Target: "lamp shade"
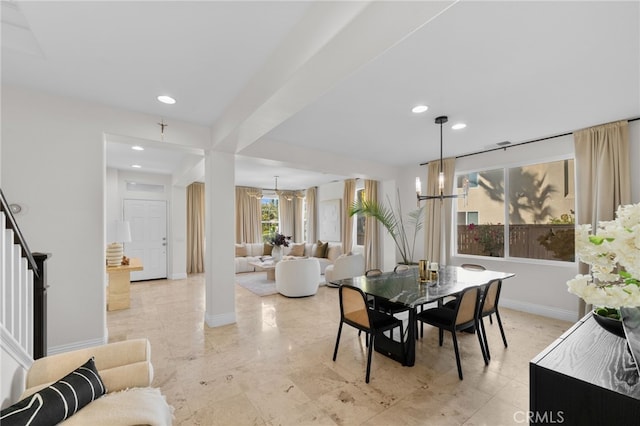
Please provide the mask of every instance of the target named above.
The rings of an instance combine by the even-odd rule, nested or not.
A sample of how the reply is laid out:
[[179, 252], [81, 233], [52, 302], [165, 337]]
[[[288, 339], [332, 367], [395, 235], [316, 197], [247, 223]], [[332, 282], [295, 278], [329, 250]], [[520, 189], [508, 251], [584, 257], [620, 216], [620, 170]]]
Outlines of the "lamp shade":
[[131, 238], [130, 223], [127, 221], [116, 220], [109, 223], [107, 227], [107, 242], [131, 242]]

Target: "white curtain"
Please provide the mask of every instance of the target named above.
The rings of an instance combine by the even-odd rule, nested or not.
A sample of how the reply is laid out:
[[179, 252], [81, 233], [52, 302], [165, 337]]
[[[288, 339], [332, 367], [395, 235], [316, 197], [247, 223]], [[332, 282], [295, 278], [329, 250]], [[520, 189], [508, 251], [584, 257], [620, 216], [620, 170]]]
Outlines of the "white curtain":
[[187, 187], [187, 273], [200, 273], [204, 272], [205, 228], [205, 196], [203, 183], [195, 182]]
[[[631, 203], [631, 178], [630, 174], [628, 122], [624, 120], [581, 130], [574, 133], [576, 180], [576, 224], [591, 224], [595, 230], [599, 221], [613, 220], [618, 206]], [[584, 316], [587, 310], [592, 309], [579, 299], [579, 317]], [[579, 263], [579, 272], [583, 274], [589, 273], [589, 266], [583, 263]]]
[[349, 214], [349, 210], [352, 206], [355, 200], [356, 179], [346, 179], [344, 183], [342, 222], [342, 229], [341, 236], [343, 253], [347, 253], [351, 252], [353, 244], [353, 218]]
[[293, 199], [288, 201], [284, 196], [279, 196], [279, 232], [286, 236], [291, 236], [293, 241], [297, 242], [295, 238], [295, 216], [294, 203]]
[[[452, 224], [452, 203], [451, 199], [434, 199], [425, 201], [425, 252], [426, 260], [445, 264], [449, 263], [450, 257], [450, 250], [448, 245], [451, 240]], [[427, 185], [427, 195], [440, 195], [439, 186], [439, 172], [440, 162], [439, 161], [433, 161], [428, 164]], [[443, 194], [448, 195], [453, 193], [453, 184], [455, 169], [455, 158], [448, 158], [443, 160], [444, 185]]]
[[307, 242], [315, 242], [317, 238], [317, 187], [311, 187], [306, 190], [306, 220], [307, 218], [306, 228]]
[[236, 243], [253, 243], [262, 241], [261, 228], [261, 209], [260, 200], [254, 197], [249, 195], [249, 191], [254, 194], [262, 191], [256, 188], [236, 187]]
[[298, 198], [297, 193], [293, 200], [294, 216], [294, 225], [293, 240], [297, 242], [304, 242], [304, 218], [303, 220], [304, 198]]
[[[365, 266], [365, 270], [367, 270], [379, 268], [379, 254], [380, 240], [379, 233], [380, 226], [378, 220], [372, 217], [366, 217], [365, 222], [364, 244]], [[374, 180], [365, 180], [364, 185], [364, 199], [377, 203], [378, 199], [378, 182]]]

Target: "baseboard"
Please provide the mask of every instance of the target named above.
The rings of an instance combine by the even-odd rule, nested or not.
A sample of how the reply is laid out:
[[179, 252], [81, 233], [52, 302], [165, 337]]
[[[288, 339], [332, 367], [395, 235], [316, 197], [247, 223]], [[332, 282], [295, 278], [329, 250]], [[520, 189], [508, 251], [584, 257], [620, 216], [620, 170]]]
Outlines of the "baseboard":
[[534, 304], [502, 298], [500, 300], [500, 306], [511, 309], [547, 317], [572, 322], [576, 322], [578, 319], [578, 315], [577, 311], [572, 311]]
[[20, 366], [26, 370], [30, 367], [33, 362], [31, 355], [27, 352], [22, 347], [5, 327], [0, 323], [0, 341], [4, 352], [13, 358]]
[[236, 319], [235, 312], [228, 313], [215, 315], [211, 315], [205, 312], [205, 320], [206, 324], [210, 327], [217, 327], [235, 323]]
[[105, 344], [109, 342], [106, 336], [105, 337], [88, 340], [84, 341], [76, 342], [64, 345], [55, 346], [48, 348], [47, 355], [54, 355], [60, 353], [97, 346]]
[[170, 280], [178, 280], [187, 279], [187, 274], [186, 272], [184, 273], [179, 273], [171, 274], [169, 277]]

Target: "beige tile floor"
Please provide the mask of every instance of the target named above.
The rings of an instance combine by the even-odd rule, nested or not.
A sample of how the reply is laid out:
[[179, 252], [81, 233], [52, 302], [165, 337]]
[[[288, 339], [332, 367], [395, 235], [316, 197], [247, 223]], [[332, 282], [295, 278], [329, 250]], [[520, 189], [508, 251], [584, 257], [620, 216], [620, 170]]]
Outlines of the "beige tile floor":
[[484, 365], [476, 337], [467, 333], [459, 333], [464, 381], [458, 379], [451, 337], [446, 334], [443, 348], [437, 345], [437, 329], [426, 326], [424, 339], [417, 342], [415, 367], [406, 367], [374, 352], [370, 384], [364, 383], [366, 347], [354, 329], [345, 325], [336, 363], [332, 359], [339, 318], [337, 289], [321, 287], [315, 297], [289, 299], [279, 295], [260, 297], [236, 285], [236, 324], [211, 329], [204, 324], [204, 275], [195, 275], [186, 280], [164, 280], [132, 284], [131, 309], [107, 313], [109, 341], [117, 341], [129, 338], [148, 337], [152, 346], [152, 360], [155, 371], [154, 385], [160, 387], [175, 410], [175, 425], [516, 425], [528, 408], [528, 364], [531, 359], [570, 327], [570, 323], [501, 308], [509, 348], [504, 348], [497, 324], [487, 326], [492, 359], [488, 368]]

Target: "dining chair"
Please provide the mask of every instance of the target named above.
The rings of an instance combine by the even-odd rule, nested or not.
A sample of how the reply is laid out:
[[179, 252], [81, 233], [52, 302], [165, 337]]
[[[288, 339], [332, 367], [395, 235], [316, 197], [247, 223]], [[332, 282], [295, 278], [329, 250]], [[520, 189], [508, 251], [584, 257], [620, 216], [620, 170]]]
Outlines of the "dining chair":
[[366, 333], [368, 351], [367, 358], [366, 377], [365, 382], [369, 383], [373, 347], [377, 336], [388, 330], [392, 330], [397, 327], [400, 327], [400, 343], [404, 349], [404, 344], [403, 321], [391, 315], [385, 314], [370, 308], [367, 303], [365, 294], [359, 288], [348, 285], [342, 285], [339, 289], [340, 313], [341, 317], [332, 361], [336, 360], [342, 329], [343, 324], [347, 324], [357, 329]]
[[[478, 322], [479, 318], [477, 314], [480, 301], [480, 289], [477, 285], [466, 289], [460, 293], [459, 302], [454, 309], [443, 307], [430, 308], [417, 314], [417, 320], [435, 327], [439, 328], [439, 346], [443, 346], [443, 338], [444, 330], [450, 331], [452, 335], [459, 379], [462, 380], [463, 376], [456, 332], [462, 330], [474, 327], [479, 330]], [[488, 360], [480, 333], [476, 333], [485, 364], [488, 365]]]
[[483, 271], [487, 269], [483, 266], [483, 265], [466, 263], [461, 265], [461, 267], [464, 269], [470, 270]]
[[367, 277], [378, 276], [382, 274], [384, 272], [380, 269], [376, 268], [372, 269], [370, 269], [365, 272], [365, 276]]
[[495, 313], [505, 348], [509, 346], [508, 345], [498, 308], [499, 299], [501, 290], [502, 280], [493, 280], [485, 286], [479, 310], [479, 322], [487, 358], [490, 359], [490, 353], [488, 345], [486, 332], [483, 320], [484, 317], [489, 316], [491, 320], [491, 315]]
[[409, 266], [404, 264], [399, 264], [394, 267], [394, 272], [400, 272], [405, 271], [409, 269]]
[[[477, 264], [465, 263], [461, 265], [460, 266], [460, 267], [467, 270], [476, 271], [485, 271], [486, 269], [483, 265]], [[452, 299], [446, 303], [450, 305], [457, 300], [457, 295], [454, 295]], [[493, 324], [492, 317], [490, 316], [489, 315], [490, 323]], [[482, 297], [482, 292], [484, 289], [484, 285], [481, 289], [481, 299]]]

